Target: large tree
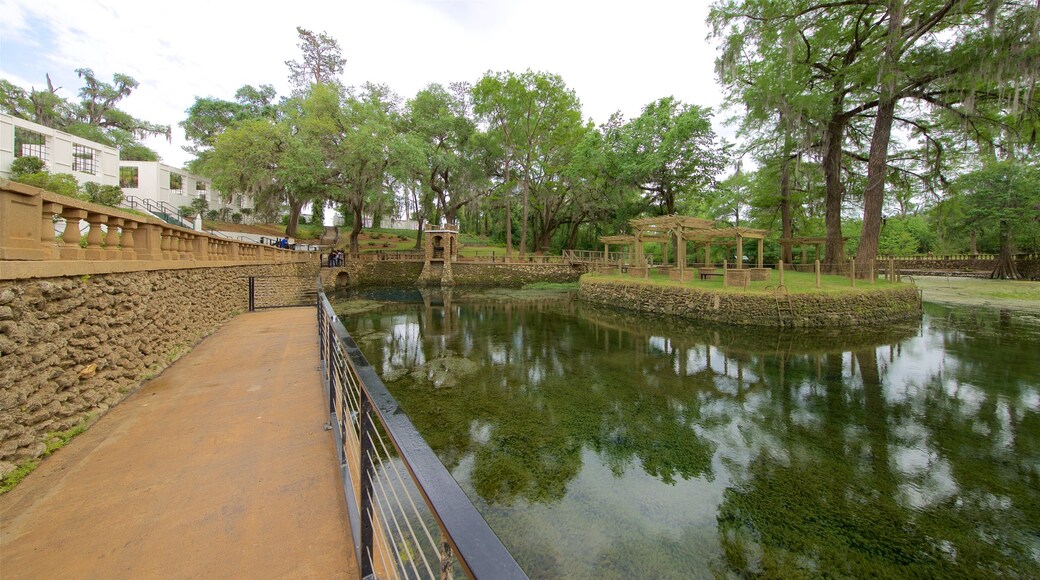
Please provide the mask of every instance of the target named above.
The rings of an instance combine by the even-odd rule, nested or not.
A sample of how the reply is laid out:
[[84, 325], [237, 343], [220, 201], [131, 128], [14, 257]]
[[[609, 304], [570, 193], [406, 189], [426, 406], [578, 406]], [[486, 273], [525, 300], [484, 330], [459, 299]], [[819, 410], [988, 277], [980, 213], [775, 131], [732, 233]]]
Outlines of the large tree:
[[[473, 87], [474, 109], [492, 130], [500, 134], [505, 150], [506, 184], [511, 164], [516, 166], [520, 187], [522, 220], [520, 248], [521, 254], [527, 251], [532, 189], [546, 177], [551, 158], [582, 126], [580, 102], [575, 94], [557, 74], [528, 71], [521, 73], [488, 73]], [[507, 236], [510, 235], [509, 213], [507, 200]]]
[[643, 191], [648, 205], [654, 213], [670, 215], [688, 208], [697, 196], [707, 196], [716, 183], [715, 177], [724, 169], [724, 156], [711, 125], [711, 112], [708, 108], [686, 104], [670, 96], [657, 100], [645, 106], [639, 116], [620, 126], [607, 137], [613, 142], [618, 159], [618, 169], [623, 177]]
[[317, 34], [301, 27], [296, 28], [300, 40], [298, 46], [302, 54], [300, 60], [289, 60], [284, 62], [290, 71], [289, 82], [294, 88], [294, 92], [299, 93], [305, 91], [311, 84], [339, 84], [339, 76], [344, 70], [346, 59], [342, 57], [342, 52], [337, 40], [324, 32]]
[[1040, 167], [1035, 163], [1012, 160], [993, 160], [977, 170], [963, 176], [956, 181], [956, 188], [965, 198], [965, 206], [969, 218], [982, 227], [991, 226], [998, 232], [998, 259], [990, 278], [1021, 279], [1013, 260], [1014, 246], [1013, 242], [1016, 231], [1040, 229]]
[[399, 129], [402, 122], [401, 118], [399, 98], [383, 85], [366, 84], [360, 90], [344, 92], [334, 85], [314, 85], [302, 104], [301, 132], [305, 138], [315, 143], [324, 160], [328, 177], [324, 182], [328, 198], [349, 210], [353, 218], [350, 240], [350, 253], [355, 256], [359, 253], [358, 239], [363, 223], [362, 216], [367, 204], [387, 194], [390, 169], [399, 148], [412, 145], [401, 137]]
[[488, 193], [487, 178], [480, 163], [480, 152], [475, 141], [477, 126], [472, 114], [468, 84], [456, 83], [449, 90], [438, 84], [433, 84], [418, 92], [415, 97], [408, 101], [406, 109], [407, 131], [417, 138], [426, 161], [426, 174], [423, 180], [423, 186], [431, 191], [436, 199], [437, 209], [446, 222], [455, 224], [459, 210]]
[[139, 85], [135, 78], [116, 72], [111, 83], [98, 79], [94, 71], [88, 68], [80, 68], [75, 71], [84, 85], [78, 90], [79, 102], [63, 98], [58, 93], [61, 87], [55, 87], [49, 75], [46, 75], [46, 89], [41, 90], [31, 87], [28, 91], [0, 78], [0, 111], [11, 115], [120, 149], [120, 158], [126, 160], [157, 160], [159, 155], [139, 142], [150, 135], [171, 138], [171, 126], [158, 124], [136, 118], [118, 107], [119, 103], [131, 95]]

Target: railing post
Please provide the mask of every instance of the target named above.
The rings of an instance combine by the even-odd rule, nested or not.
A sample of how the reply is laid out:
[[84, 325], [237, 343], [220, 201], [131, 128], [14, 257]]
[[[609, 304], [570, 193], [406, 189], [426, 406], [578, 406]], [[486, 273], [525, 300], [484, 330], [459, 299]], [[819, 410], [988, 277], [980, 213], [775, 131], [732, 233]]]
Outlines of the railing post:
[[248, 312], [255, 312], [255, 277], [250, 276], [248, 279]]
[[373, 412], [373, 405], [364, 387], [359, 389], [360, 399], [359, 468], [360, 500], [359, 504], [360, 528], [361, 578], [367, 578], [373, 575], [373, 558], [375, 550], [373, 539], [373, 518], [375, 506], [373, 501], [372, 474], [373, 469], [372, 460], [374, 431]]

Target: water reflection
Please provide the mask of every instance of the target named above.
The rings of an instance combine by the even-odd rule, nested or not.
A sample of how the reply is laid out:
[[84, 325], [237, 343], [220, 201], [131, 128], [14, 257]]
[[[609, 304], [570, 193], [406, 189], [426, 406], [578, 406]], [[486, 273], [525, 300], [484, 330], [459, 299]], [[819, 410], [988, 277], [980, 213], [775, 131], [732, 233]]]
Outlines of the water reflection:
[[859, 332], [783, 333], [638, 317], [565, 299], [427, 292], [344, 321], [415, 424], [532, 577], [687, 577], [712, 574], [937, 576], [942, 575], [1040, 575], [1040, 355], [1040, 333], [1033, 324], [1000, 314], [928, 306], [923, 324]]

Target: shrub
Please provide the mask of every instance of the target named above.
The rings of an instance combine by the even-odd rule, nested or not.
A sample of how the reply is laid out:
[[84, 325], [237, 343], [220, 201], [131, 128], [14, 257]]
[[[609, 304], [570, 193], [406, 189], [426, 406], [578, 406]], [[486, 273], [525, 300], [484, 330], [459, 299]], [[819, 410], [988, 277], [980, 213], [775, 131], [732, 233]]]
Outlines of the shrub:
[[236, 212], [231, 215], [231, 219], [233, 223], [238, 224], [242, 222], [243, 217], [241, 213]]
[[122, 201], [124, 196], [122, 191], [118, 186], [110, 185], [104, 185], [94, 182], [88, 182], [83, 185], [84, 196], [86, 200], [92, 202], [114, 207], [119, 205]]
[[212, 221], [218, 221], [220, 217], [219, 211], [215, 209], [211, 209], [205, 212], [205, 219]]
[[17, 157], [11, 164], [10, 172], [12, 181], [22, 181], [18, 178], [28, 174], [47, 173], [45, 163], [39, 157], [31, 156]]

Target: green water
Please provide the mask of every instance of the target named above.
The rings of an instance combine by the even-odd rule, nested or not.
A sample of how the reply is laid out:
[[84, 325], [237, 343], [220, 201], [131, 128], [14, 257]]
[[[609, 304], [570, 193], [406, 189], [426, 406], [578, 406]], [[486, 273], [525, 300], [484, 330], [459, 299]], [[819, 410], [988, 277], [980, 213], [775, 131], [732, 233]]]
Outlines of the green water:
[[369, 292], [375, 309], [343, 316], [345, 324], [409, 416], [531, 578], [860, 577], [1040, 577], [1040, 326], [1007, 313], [927, 305], [922, 322], [879, 330], [809, 334], [710, 326], [639, 316], [582, 304], [569, 295], [505, 291], [477, 294], [457, 290], [447, 293]]

